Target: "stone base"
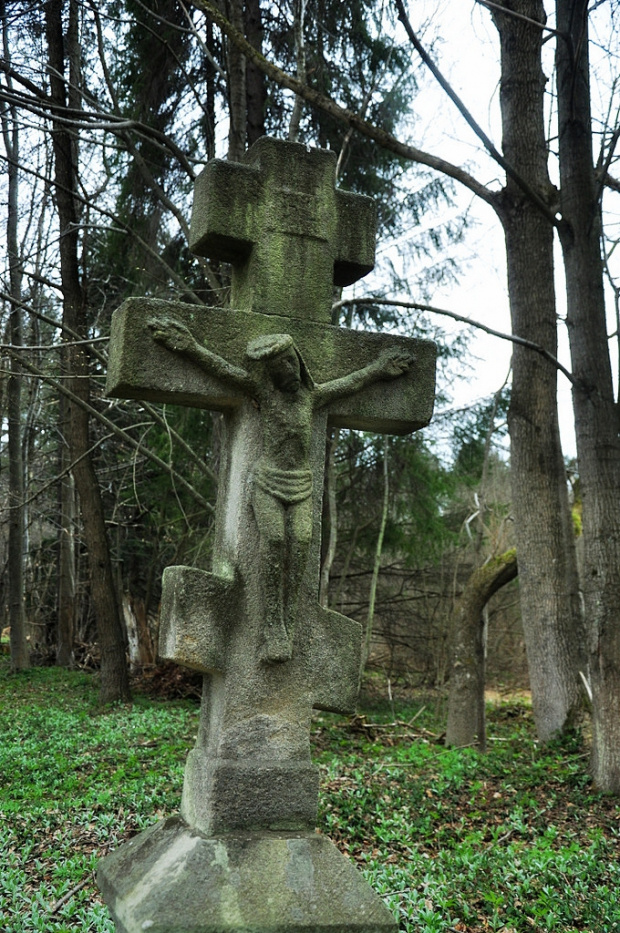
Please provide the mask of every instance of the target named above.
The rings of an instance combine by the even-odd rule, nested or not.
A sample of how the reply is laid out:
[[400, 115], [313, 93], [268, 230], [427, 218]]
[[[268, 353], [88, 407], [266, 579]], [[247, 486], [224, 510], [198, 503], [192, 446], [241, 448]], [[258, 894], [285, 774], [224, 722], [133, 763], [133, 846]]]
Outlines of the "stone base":
[[395, 933], [398, 925], [389, 911], [353, 865], [342, 855], [328, 838], [314, 833], [236, 833], [207, 838], [193, 831], [177, 816], [154, 825], [98, 864], [98, 882], [119, 933], [281, 933], [304, 931], [311, 933]]
[[190, 752], [187, 760], [181, 809], [181, 816], [199, 832], [209, 837], [242, 830], [253, 832], [263, 830], [293, 832], [311, 831], [316, 824], [318, 802], [319, 770], [309, 762], [283, 762], [278, 766], [250, 759], [239, 761], [223, 759], [205, 763], [204, 750], [196, 748]]

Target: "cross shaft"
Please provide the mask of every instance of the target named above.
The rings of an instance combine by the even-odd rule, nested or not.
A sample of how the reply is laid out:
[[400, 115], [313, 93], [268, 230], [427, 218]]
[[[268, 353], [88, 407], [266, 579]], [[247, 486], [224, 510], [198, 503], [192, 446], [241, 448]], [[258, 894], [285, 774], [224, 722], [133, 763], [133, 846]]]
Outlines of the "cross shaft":
[[232, 311], [132, 298], [114, 316], [107, 392], [112, 395], [195, 405], [226, 413], [211, 572], [185, 567], [166, 568], [163, 584], [160, 653], [206, 674], [198, 741], [187, 765], [181, 814], [190, 825], [207, 834], [245, 827], [279, 829], [311, 828], [316, 816], [318, 777], [310, 761], [309, 728], [312, 707], [344, 711], [352, 709], [359, 679], [361, 630], [358, 623], [318, 606], [320, 527], [327, 424], [401, 434], [425, 425], [433, 412], [435, 347], [427, 342], [332, 327], [329, 322], [333, 283], [354, 280], [371, 268], [374, 251], [374, 208], [369, 200], [334, 189], [334, 154], [264, 139], [251, 149], [244, 164], [213, 161], [198, 180], [192, 220], [192, 241], [195, 251], [232, 262]]

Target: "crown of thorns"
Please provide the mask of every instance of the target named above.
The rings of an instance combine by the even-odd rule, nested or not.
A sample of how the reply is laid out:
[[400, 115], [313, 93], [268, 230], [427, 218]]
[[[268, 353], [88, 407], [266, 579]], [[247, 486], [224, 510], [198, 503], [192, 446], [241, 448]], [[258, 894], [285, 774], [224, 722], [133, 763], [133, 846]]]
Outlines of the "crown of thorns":
[[253, 339], [247, 344], [246, 355], [250, 360], [262, 361], [269, 359], [281, 353], [291, 347], [294, 343], [293, 338], [287, 334], [272, 334]]

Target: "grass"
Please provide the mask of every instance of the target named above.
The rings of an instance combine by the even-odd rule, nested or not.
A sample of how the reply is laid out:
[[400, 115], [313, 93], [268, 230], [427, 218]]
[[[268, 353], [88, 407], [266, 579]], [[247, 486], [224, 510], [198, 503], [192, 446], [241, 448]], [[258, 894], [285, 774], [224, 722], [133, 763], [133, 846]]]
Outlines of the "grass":
[[[442, 726], [431, 703], [420, 713], [420, 698], [385, 707], [376, 705], [354, 719], [319, 714], [313, 733], [314, 756], [322, 771], [319, 827], [355, 862], [400, 921], [404, 933], [464, 933], [546, 931], [602, 933], [620, 930], [619, 802], [593, 793], [586, 773], [587, 759], [578, 735], [552, 748], [539, 748], [534, 741], [531, 711], [524, 701], [497, 704], [489, 709], [490, 752], [485, 757], [472, 750], [445, 750], [437, 739]], [[184, 760], [197, 728], [197, 705], [137, 697], [133, 705], [100, 711], [96, 705], [97, 685], [91, 676], [39, 668], [20, 676], [11, 675], [4, 658], [0, 663], [0, 927], [4, 933], [113, 932], [113, 925], [94, 885], [93, 872], [99, 858], [150, 823], [178, 809]]]

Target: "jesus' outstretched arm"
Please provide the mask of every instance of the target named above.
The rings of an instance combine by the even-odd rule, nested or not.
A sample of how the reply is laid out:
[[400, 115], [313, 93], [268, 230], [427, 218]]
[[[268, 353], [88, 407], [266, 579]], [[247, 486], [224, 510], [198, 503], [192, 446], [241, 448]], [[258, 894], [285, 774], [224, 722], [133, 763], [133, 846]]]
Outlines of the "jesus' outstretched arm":
[[197, 365], [208, 374], [250, 394], [256, 386], [247, 371], [230, 363], [197, 341], [187, 326], [183, 323], [166, 318], [155, 318], [147, 323], [154, 340], [173, 352], [181, 354]]
[[416, 358], [410, 352], [396, 348], [383, 351], [377, 359], [368, 365], [345, 376], [316, 386], [315, 407], [322, 407], [332, 402], [356, 393], [377, 381], [394, 379], [406, 373]]

